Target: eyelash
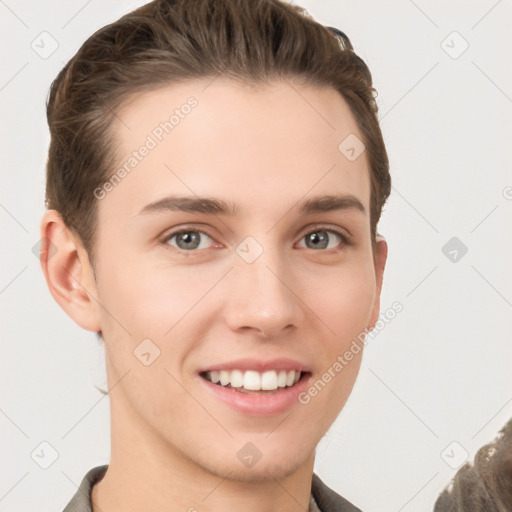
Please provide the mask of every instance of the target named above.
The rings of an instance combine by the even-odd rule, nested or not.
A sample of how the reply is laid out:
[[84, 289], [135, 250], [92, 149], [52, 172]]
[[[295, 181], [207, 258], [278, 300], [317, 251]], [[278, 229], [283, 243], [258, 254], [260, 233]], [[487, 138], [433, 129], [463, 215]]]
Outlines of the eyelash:
[[[319, 225], [310, 230], [303, 233], [300, 239], [301, 240], [308, 235], [320, 231], [325, 231], [336, 234], [341, 240], [341, 247], [353, 245], [351, 239], [342, 231], [326, 226]], [[194, 232], [201, 233], [207, 236], [213, 240], [213, 237], [207, 232], [199, 228], [191, 227], [189, 228], [183, 228], [166, 235], [161, 241], [161, 243], [168, 246], [168, 241], [180, 234]], [[174, 250], [183, 253], [189, 254], [203, 250], [204, 249], [180, 250], [179, 248], [172, 246]], [[340, 248], [332, 248], [330, 249], [324, 249], [314, 252], [324, 252], [328, 253], [340, 250]]]

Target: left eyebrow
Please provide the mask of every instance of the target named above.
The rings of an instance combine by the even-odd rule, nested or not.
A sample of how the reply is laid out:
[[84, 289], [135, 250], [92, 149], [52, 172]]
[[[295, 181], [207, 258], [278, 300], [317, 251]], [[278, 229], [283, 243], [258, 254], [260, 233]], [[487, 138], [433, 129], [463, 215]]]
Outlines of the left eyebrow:
[[[193, 196], [169, 196], [151, 203], [143, 207], [138, 215], [142, 215], [154, 213], [162, 213], [168, 211], [180, 211], [192, 213], [199, 213], [213, 215], [220, 215], [235, 216], [240, 213], [239, 205], [219, 199]], [[350, 194], [344, 195], [325, 195], [314, 197], [299, 203], [295, 208], [302, 215], [325, 212], [344, 210], [357, 210], [366, 216], [366, 210], [364, 206], [358, 198]]]
[[142, 208], [138, 215], [154, 213], [160, 213], [168, 211], [180, 211], [192, 213], [200, 213], [212, 215], [222, 215], [235, 216], [239, 211], [238, 206], [233, 203], [228, 203], [222, 200], [213, 198], [189, 196], [169, 196], [149, 204]]
[[359, 199], [350, 194], [345, 195], [327, 195], [315, 197], [300, 203], [297, 208], [300, 214], [307, 214], [343, 210], [348, 210], [353, 209], [360, 212], [366, 216], [366, 209]]

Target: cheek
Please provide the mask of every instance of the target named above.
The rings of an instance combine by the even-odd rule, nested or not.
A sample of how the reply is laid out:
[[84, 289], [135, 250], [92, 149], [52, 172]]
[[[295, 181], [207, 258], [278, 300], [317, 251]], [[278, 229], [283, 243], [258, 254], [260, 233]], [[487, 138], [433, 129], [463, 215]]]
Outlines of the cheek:
[[370, 266], [353, 267], [342, 268], [337, 272], [331, 272], [316, 281], [313, 291], [310, 295], [311, 308], [329, 329], [327, 330], [337, 338], [334, 346], [338, 349], [351, 342], [353, 338], [364, 331], [371, 317], [374, 301], [376, 288], [373, 270]]
[[181, 268], [152, 263], [149, 258], [139, 257], [124, 257], [111, 253], [109, 261], [105, 261], [101, 274], [100, 301], [106, 311], [102, 312], [105, 322], [110, 325], [114, 318], [124, 325], [128, 331], [137, 330], [137, 334], [151, 333], [163, 337], [166, 332], [192, 309], [211, 286], [212, 276], [203, 278], [188, 267]]
[[[134, 261], [126, 258], [121, 265], [110, 265], [110, 272], [103, 272], [101, 278], [100, 300], [102, 305], [102, 326], [105, 339], [109, 340], [111, 360], [117, 374], [121, 375], [129, 369], [134, 370], [133, 377], [138, 380], [140, 371], [147, 372], [140, 376], [140, 387], [170, 385], [174, 382], [164, 369], [177, 373], [190, 351], [194, 349], [196, 340], [200, 340], [203, 326], [198, 320], [205, 312], [204, 308], [208, 303], [208, 293], [218, 278], [214, 272], [208, 270], [206, 266], [201, 270], [194, 270], [191, 266], [182, 268], [151, 264], [143, 261]], [[135, 356], [141, 351], [150, 353], [150, 359], [157, 355], [150, 367], [145, 368]], [[165, 380], [153, 378], [158, 367]]]

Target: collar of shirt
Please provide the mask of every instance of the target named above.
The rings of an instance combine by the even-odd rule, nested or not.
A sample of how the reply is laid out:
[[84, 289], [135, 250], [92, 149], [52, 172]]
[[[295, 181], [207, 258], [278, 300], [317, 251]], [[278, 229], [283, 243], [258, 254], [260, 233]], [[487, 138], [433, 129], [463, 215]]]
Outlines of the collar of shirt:
[[[315, 473], [313, 475], [312, 486], [312, 490], [309, 503], [308, 512], [362, 512], [326, 486]], [[66, 507], [63, 512], [92, 512], [91, 497], [91, 491], [95, 483], [102, 479], [109, 465], [103, 465], [90, 469], [83, 479], [76, 493]]]

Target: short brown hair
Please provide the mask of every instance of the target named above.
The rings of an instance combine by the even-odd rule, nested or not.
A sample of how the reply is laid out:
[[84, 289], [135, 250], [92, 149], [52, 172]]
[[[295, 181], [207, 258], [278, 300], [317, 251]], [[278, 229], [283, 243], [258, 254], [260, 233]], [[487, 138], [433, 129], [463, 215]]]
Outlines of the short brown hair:
[[496, 440], [480, 448], [475, 456], [473, 465], [467, 463], [459, 469], [449, 487], [442, 492], [435, 504], [434, 512], [510, 512], [512, 508], [512, 418], [502, 429]]
[[290, 78], [304, 85], [334, 87], [347, 102], [360, 128], [370, 168], [371, 192], [370, 221], [374, 249], [377, 224], [391, 188], [388, 159], [379, 124], [371, 74], [366, 65], [354, 52], [349, 39], [344, 34], [338, 35], [313, 19], [305, 9], [279, 0], [154, 0], [102, 28], [89, 37], [52, 83], [47, 103], [47, 115], [51, 138], [47, 163], [46, 207], [58, 211], [69, 228], [78, 235], [94, 266], [97, 206], [93, 191], [108, 179], [114, 170], [116, 140], [110, 126], [121, 104], [129, 95], [188, 80], [211, 78], [221, 75], [249, 84], [257, 84], [283, 77]]

